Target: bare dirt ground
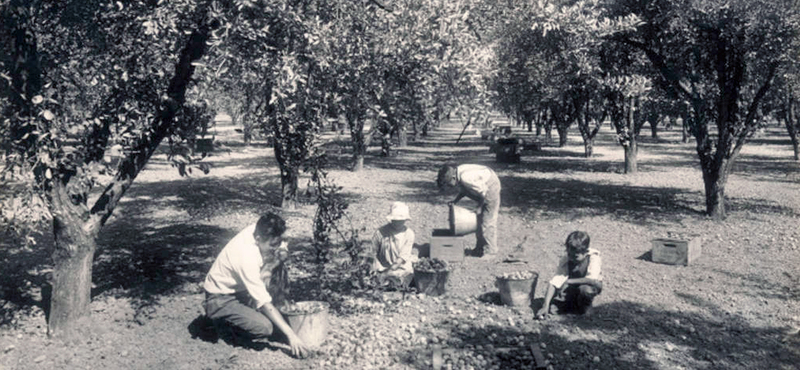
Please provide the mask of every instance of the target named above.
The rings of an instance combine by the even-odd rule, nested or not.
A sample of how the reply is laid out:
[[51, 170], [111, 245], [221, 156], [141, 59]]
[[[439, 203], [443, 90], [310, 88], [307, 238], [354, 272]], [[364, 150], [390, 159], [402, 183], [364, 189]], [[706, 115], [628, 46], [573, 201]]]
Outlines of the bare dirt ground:
[[[705, 218], [702, 180], [693, 144], [681, 144], [676, 131], [662, 132], [660, 140], [642, 138], [638, 175], [622, 175], [623, 154], [605, 127], [593, 158], [583, 159], [583, 145], [575, 133], [565, 148], [548, 147], [518, 164], [497, 164], [482, 141], [470, 132], [457, 144], [458, 124], [450, 124], [398, 151], [396, 156], [381, 159], [373, 147], [361, 173], [346, 170], [347, 154], [331, 150], [335, 165], [330, 174], [348, 197], [354, 226], [366, 228], [365, 238], [383, 223], [391, 201], [400, 200], [409, 204], [419, 245], [428, 242], [433, 229], [447, 227], [447, 202], [454, 194], [439, 194], [433, 186], [437, 168], [444, 162], [488, 164], [499, 173], [503, 187], [499, 224], [501, 253], [508, 253], [527, 236], [520, 255], [528, 264], [510, 265], [468, 257], [451, 272], [447, 295], [439, 297], [357, 294], [345, 275], [331, 275], [322, 282], [315, 277], [308, 246], [312, 230], [313, 205], [282, 212], [287, 221], [294, 264], [290, 271], [294, 299], [326, 299], [333, 303], [329, 338], [314, 357], [301, 360], [288, 357], [281, 342], [268, 342], [259, 347], [243, 347], [217, 339], [200, 325], [202, 294], [199, 285], [217, 253], [230, 237], [278, 201], [279, 178], [271, 150], [261, 143], [245, 148], [228, 136], [227, 150], [217, 150], [210, 159], [212, 173], [181, 178], [162, 155], [151, 161], [104, 230], [95, 264], [92, 316], [83, 336], [66, 341], [47, 339], [42, 297], [49, 239], [47, 231], [35, 250], [23, 250], [5, 242], [0, 251], [0, 320], [0, 369], [428, 369], [432, 344], [456, 349], [453, 368], [531, 369], [531, 359], [518, 350], [519, 359], [496, 363], [497, 348], [538, 345], [553, 369], [797, 369], [800, 362], [800, 249], [800, 164], [791, 160], [791, 147], [784, 131], [776, 126], [747, 144], [726, 189], [730, 214], [724, 223]], [[604, 289], [589, 317], [564, 316], [540, 322], [533, 319], [569, 232], [584, 229], [603, 256]], [[690, 266], [662, 265], [650, 261], [651, 240], [672, 233], [696, 234], [702, 238], [702, 257]], [[540, 273], [533, 308], [511, 308], [498, 304], [494, 275], [524, 268]], [[467, 244], [474, 244], [474, 236], [465, 236]]]

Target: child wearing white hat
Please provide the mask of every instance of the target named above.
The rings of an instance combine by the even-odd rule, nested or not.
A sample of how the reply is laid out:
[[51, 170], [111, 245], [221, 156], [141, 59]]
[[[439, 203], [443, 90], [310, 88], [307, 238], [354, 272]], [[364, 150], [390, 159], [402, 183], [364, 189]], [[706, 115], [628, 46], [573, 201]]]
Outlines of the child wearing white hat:
[[389, 223], [377, 229], [372, 238], [372, 242], [376, 249], [376, 256], [372, 267], [373, 271], [383, 274], [387, 277], [397, 279], [402, 285], [408, 285], [413, 277], [413, 257], [412, 250], [415, 238], [415, 232], [407, 226], [406, 222], [411, 219], [408, 206], [402, 202], [394, 202], [391, 206], [387, 219]]

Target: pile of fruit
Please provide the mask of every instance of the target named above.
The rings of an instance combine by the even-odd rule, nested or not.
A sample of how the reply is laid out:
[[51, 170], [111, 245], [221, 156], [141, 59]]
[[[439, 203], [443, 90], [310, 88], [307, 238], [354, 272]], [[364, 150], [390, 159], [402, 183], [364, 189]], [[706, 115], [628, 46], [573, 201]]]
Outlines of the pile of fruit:
[[447, 262], [443, 260], [436, 258], [422, 258], [413, 264], [413, 269], [417, 271], [430, 272], [437, 272], [448, 271], [449, 267]]
[[525, 347], [516, 347], [500, 349], [489, 348], [476, 348], [472, 351], [460, 350], [442, 354], [443, 365], [443, 369], [472, 369], [476, 370], [481, 369], [491, 370], [514, 369], [526, 369], [532, 367], [533, 357], [529, 349]]
[[327, 305], [325, 302], [317, 301], [303, 301], [297, 302], [289, 303], [281, 307], [281, 312], [288, 315], [299, 315], [314, 314], [322, 311], [327, 310]]
[[508, 280], [523, 280], [530, 279], [534, 278], [537, 274], [532, 271], [517, 271], [513, 272], [505, 273], [496, 277], [499, 279]]

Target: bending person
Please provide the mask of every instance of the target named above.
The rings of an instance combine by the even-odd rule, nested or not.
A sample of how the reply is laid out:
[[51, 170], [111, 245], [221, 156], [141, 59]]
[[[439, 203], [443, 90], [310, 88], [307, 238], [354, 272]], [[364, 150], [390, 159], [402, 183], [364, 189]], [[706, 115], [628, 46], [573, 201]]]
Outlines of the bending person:
[[479, 257], [493, 258], [499, 251], [497, 240], [497, 222], [499, 213], [501, 185], [497, 176], [493, 170], [483, 165], [469, 164], [463, 164], [458, 166], [444, 165], [438, 173], [437, 184], [441, 191], [453, 187], [458, 187], [459, 193], [449, 205], [455, 204], [463, 198], [467, 197], [479, 203], [477, 241], [475, 251]]

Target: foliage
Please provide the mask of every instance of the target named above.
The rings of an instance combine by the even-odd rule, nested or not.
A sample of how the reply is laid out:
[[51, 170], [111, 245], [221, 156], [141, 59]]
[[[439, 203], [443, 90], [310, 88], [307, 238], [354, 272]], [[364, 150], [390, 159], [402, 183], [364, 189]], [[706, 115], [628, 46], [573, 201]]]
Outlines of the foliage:
[[[334, 239], [338, 238], [342, 245], [341, 251], [347, 254], [352, 262], [357, 262], [363, 254], [364, 250], [359, 235], [366, 230], [363, 227], [359, 229], [354, 227], [352, 220], [347, 213], [348, 203], [340, 192], [342, 188], [329, 179], [324, 169], [326, 165], [322, 163], [316, 163], [309, 166], [311, 173], [310, 185], [315, 186], [317, 209], [314, 217], [313, 238], [313, 244], [315, 248], [317, 261], [322, 262], [330, 260], [332, 251], [337, 247]], [[315, 162], [322, 162], [326, 160], [324, 156], [315, 157]]]
[[[207, 15], [193, 0], [164, 4], [105, 2], [54, 2], [44, 1], [21, 6], [7, 5], [2, 8], [4, 19], [3, 37], [5, 42], [21, 32], [26, 33], [29, 59], [22, 65], [10, 58], [20, 52], [11, 46], [21, 47], [27, 44], [4, 42], [3, 74], [10, 83], [4, 87], [3, 102], [5, 113], [0, 130], [3, 134], [4, 162], [3, 179], [18, 184], [25, 190], [20, 193], [30, 206], [14, 207], [22, 202], [11, 199], [4, 206], [6, 221], [22, 230], [36, 230], [40, 222], [52, 218], [51, 189], [63, 185], [76, 205], [88, 206], [89, 195], [96, 189], [109, 186], [124, 159], [140, 155], [142, 141], [153, 137], [152, 127], [164, 105], [180, 111], [184, 96], [166, 96], [175, 63], [179, 56], [176, 46], [189, 30]], [[174, 144], [193, 138], [194, 126], [202, 116], [185, 109], [182, 114], [188, 119], [165, 132]], [[189, 154], [179, 150], [180, 154], [173, 157], [180, 169], [192, 161]], [[33, 75], [40, 73], [41, 82], [25, 86], [13, 81], [35, 80]]]
[[660, 1], [619, 0], [607, 3], [608, 16], [612, 18], [636, 15], [645, 23], [637, 25], [612, 22], [615, 33], [606, 33], [610, 39], [643, 52], [653, 69], [660, 74], [659, 84], [675, 96], [689, 103], [691, 117], [688, 124], [696, 142], [706, 188], [706, 213], [719, 218], [725, 218], [724, 187], [733, 162], [738, 156], [744, 143], [757, 130], [759, 109], [773, 84], [779, 67], [791, 60], [791, 54], [785, 45], [791, 45], [800, 33], [800, 12], [795, 1], [702, 1], [698, 0]]

